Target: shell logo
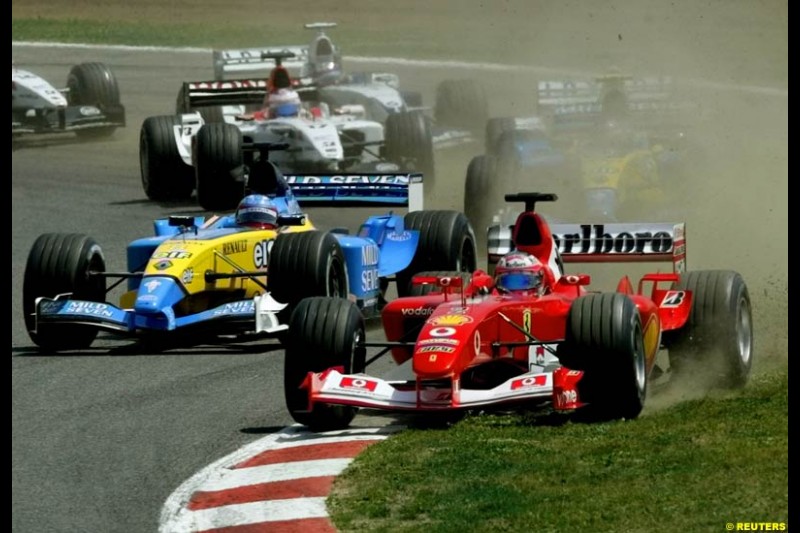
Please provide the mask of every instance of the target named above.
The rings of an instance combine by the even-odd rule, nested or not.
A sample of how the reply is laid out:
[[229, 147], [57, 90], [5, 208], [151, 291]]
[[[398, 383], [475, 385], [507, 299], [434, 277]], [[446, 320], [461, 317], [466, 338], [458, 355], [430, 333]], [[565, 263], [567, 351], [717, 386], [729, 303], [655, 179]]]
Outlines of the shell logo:
[[660, 325], [657, 319], [654, 315], [651, 315], [648, 320], [644, 328], [643, 337], [643, 341], [646, 354], [648, 358], [654, 355], [658, 349], [660, 333]]
[[436, 317], [429, 320], [429, 324], [436, 326], [457, 326], [469, 323], [473, 321], [472, 317], [466, 315], [458, 314], [450, 314]]

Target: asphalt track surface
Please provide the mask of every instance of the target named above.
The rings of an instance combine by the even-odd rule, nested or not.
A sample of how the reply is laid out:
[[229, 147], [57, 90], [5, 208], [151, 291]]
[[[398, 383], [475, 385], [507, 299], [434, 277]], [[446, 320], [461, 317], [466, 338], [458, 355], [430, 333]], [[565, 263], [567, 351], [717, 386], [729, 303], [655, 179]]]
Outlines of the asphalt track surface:
[[[150, 51], [11, 47], [15, 61], [58, 85], [63, 83], [71, 66], [82, 61], [102, 61], [112, 66], [119, 80], [129, 124], [107, 140], [80, 143], [70, 135], [35, 139], [12, 148], [12, 530], [20, 532], [149, 532], [157, 530], [161, 508], [172, 492], [204, 466], [292, 423], [282, 401], [282, 351], [273, 344], [183, 349], [160, 353], [144, 352], [129, 343], [100, 339], [92, 349], [78, 354], [40, 355], [27, 337], [22, 318], [21, 290], [25, 259], [35, 238], [46, 231], [89, 233], [102, 245], [109, 270], [123, 271], [125, 246], [132, 239], [151, 234], [152, 220], [169, 214], [200, 212], [194, 204], [158, 204], [145, 199], [138, 174], [138, 128], [146, 116], [171, 113], [181, 81], [208, 78], [211, 72], [209, 55]], [[747, 169], [761, 169], [762, 186], [747, 185], [742, 200], [729, 206], [734, 209], [763, 197], [746, 228], [767, 226], [746, 235], [748, 245], [732, 252], [740, 240], [721, 236], [718, 226], [740, 228], [723, 216], [711, 239], [689, 260], [738, 267], [750, 281], [760, 279], [764, 270], [756, 261], [768, 261], [779, 284], [786, 279], [785, 219], [788, 90], [772, 85], [775, 94], [737, 90], [739, 101], [728, 112], [751, 115], [766, 149], [747, 160]], [[440, 158], [436, 184], [427, 193], [429, 207], [460, 208], [462, 182], [470, 151]], [[458, 68], [421, 69], [396, 66], [406, 89], [422, 91], [429, 103], [435, 83], [444, 78], [484, 74]], [[489, 87], [506, 106], [493, 108], [494, 115], [521, 110], [522, 97], [503, 99], [505, 87], [524, 87], [530, 71], [508, 84], [508, 78]], [[320, 226], [358, 225], [363, 214], [320, 210], [312, 215]], [[358, 423], [367, 426], [387, 421], [362, 416]], [[787, 336], [784, 319], [777, 322], [782, 335]], [[772, 194], [767, 189], [773, 181], [778, 185]]]

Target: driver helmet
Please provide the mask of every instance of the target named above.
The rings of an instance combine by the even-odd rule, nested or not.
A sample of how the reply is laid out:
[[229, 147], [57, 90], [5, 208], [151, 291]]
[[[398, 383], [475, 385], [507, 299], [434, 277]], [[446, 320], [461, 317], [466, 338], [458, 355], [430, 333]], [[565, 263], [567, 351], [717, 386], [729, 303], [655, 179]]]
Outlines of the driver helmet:
[[513, 251], [502, 257], [495, 268], [495, 285], [500, 292], [530, 291], [542, 291], [545, 280], [545, 266], [533, 255], [517, 251]]
[[298, 93], [292, 89], [288, 88], [283, 88], [269, 94], [267, 98], [267, 103], [272, 117], [290, 117], [299, 115], [301, 105], [301, 101]]
[[268, 196], [260, 194], [252, 194], [243, 198], [237, 208], [235, 215], [236, 223], [241, 226], [263, 229], [273, 229], [277, 228], [278, 211]]
[[316, 85], [321, 86], [331, 85], [337, 83], [342, 77], [342, 71], [341, 58], [339, 54], [328, 37], [324, 36], [320, 36], [315, 43], [310, 59], [308, 67], [309, 73]]

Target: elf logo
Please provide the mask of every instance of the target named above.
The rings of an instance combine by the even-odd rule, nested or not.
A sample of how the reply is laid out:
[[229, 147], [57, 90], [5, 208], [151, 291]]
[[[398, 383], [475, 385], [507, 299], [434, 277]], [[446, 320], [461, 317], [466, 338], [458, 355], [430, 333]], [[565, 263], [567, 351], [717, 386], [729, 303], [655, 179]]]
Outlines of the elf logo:
[[253, 259], [255, 267], [260, 270], [266, 270], [268, 264], [269, 255], [275, 240], [263, 240], [255, 244], [253, 251]]

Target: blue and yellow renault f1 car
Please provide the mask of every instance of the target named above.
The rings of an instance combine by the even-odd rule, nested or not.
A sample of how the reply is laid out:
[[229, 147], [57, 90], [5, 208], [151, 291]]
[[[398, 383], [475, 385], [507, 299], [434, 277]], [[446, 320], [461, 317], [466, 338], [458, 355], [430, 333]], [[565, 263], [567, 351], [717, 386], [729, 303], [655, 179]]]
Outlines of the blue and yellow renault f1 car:
[[[154, 221], [155, 235], [135, 240], [127, 245], [127, 272], [106, 272], [104, 254], [96, 241], [87, 235], [54, 233], [41, 235], [34, 243], [27, 259], [23, 290], [24, 319], [32, 342], [48, 351], [88, 348], [101, 330], [127, 337], [195, 344], [212, 342], [222, 334], [228, 339], [253, 339], [258, 336], [281, 337], [289, 313], [302, 298], [321, 295], [345, 298], [356, 303], [367, 318], [379, 314], [390, 282], [395, 280], [398, 295], [408, 293], [414, 273], [426, 270], [473, 270], [476, 266], [475, 235], [464, 214], [453, 211], [421, 211], [421, 175], [392, 174], [388, 175], [285, 176], [288, 186], [271, 198], [279, 214], [275, 230], [238, 226], [234, 214], [205, 217], [175, 216]], [[353, 236], [345, 230], [326, 231], [315, 227], [299, 205], [363, 205], [408, 206], [409, 213], [370, 216]], [[106, 300], [109, 291], [126, 280], [127, 289], [116, 304]]]

